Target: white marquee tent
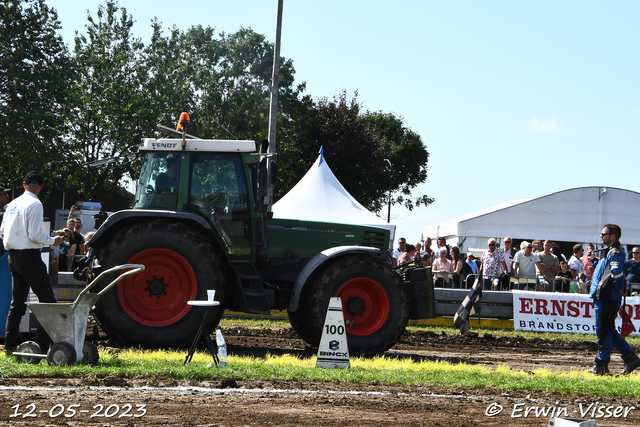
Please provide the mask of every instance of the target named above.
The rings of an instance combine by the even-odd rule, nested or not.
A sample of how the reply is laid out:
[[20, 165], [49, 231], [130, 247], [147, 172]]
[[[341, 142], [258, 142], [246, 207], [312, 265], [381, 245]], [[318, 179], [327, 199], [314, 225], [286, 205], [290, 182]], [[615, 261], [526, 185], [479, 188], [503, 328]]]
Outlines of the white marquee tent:
[[271, 207], [275, 218], [308, 220], [363, 225], [370, 225], [385, 228], [390, 230], [392, 242], [395, 234], [395, 225], [387, 223], [382, 219], [369, 211], [348, 193], [343, 187], [332, 172], [324, 159], [321, 151], [316, 161], [300, 181], [284, 196]]
[[557, 242], [600, 243], [600, 233], [604, 224], [611, 223], [619, 225], [622, 230], [621, 244], [640, 244], [640, 193], [623, 189], [607, 187], [581, 187], [558, 192], [536, 198], [521, 199], [432, 225], [423, 228], [423, 237], [445, 237], [448, 244], [461, 246], [463, 251], [473, 248], [486, 249], [488, 239], [493, 237], [500, 241], [505, 236], [509, 236], [516, 240], [549, 239]]

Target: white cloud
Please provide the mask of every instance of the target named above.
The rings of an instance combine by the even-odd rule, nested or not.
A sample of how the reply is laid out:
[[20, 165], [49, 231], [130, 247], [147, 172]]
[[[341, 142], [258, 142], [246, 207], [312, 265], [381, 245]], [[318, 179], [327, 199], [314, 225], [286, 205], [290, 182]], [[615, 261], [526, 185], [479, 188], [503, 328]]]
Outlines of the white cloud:
[[533, 131], [539, 132], [552, 133], [561, 132], [563, 129], [562, 125], [558, 124], [555, 115], [553, 115], [546, 119], [536, 118], [532, 118], [529, 123], [529, 128]]

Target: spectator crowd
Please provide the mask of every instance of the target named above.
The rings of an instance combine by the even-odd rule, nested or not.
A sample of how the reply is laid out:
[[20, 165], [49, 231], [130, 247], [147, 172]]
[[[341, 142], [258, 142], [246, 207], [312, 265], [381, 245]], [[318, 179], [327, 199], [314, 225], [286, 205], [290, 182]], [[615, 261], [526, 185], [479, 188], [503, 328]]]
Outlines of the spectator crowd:
[[[471, 253], [461, 254], [459, 247], [447, 245], [445, 237], [435, 238], [437, 248], [432, 250], [432, 239], [427, 237], [423, 242], [408, 245], [405, 238], [400, 238], [392, 260], [394, 266], [408, 265], [412, 262], [418, 262], [427, 267], [431, 267], [435, 280], [435, 286], [455, 288], [468, 287], [475, 281], [475, 277], [479, 274], [485, 290], [506, 290], [513, 289], [588, 294], [594, 270], [599, 260], [594, 244], [587, 245], [586, 252], [582, 244], [574, 245], [569, 259], [561, 253], [560, 246], [550, 240], [537, 239], [530, 241], [522, 241], [519, 248], [513, 247], [513, 239], [507, 235], [502, 241], [502, 248], [493, 237], [487, 240], [487, 248], [480, 257], [476, 257]], [[640, 247], [635, 246], [631, 252], [625, 266], [627, 286], [629, 293], [640, 290]]]
[[77, 208], [74, 204], [70, 210], [67, 220], [67, 227], [54, 231], [64, 238], [64, 241], [59, 245], [58, 270], [64, 272], [73, 271], [77, 268], [82, 268], [86, 267], [86, 260], [89, 256], [90, 250], [89, 241], [95, 232], [92, 231], [82, 235], [83, 224], [80, 218], [73, 215]]

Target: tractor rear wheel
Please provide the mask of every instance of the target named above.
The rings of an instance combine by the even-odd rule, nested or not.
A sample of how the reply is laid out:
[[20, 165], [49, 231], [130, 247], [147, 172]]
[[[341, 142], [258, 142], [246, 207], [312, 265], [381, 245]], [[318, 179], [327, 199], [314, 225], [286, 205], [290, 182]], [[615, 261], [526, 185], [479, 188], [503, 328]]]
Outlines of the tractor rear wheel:
[[380, 260], [366, 255], [348, 255], [340, 258], [321, 268], [306, 285], [292, 324], [298, 324], [294, 329], [305, 329], [301, 336], [313, 346], [319, 345], [329, 302], [331, 297], [341, 297], [350, 354], [370, 356], [380, 354], [392, 347], [400, 338], [406, 329], [409, 313], [408, 301], [400, 276]]
[[[225, 301], [225, 278], [221, 265], [220, 257], [205, 236], [182, 224], [161, 220], [155, 220], [121, 229], [98, 254], [98, 261], [104, 270], [121, 264], [144, 264], [145, 271], [125, 278], [98, 300], [94, 310], [99, 324], [109, 336], [127, 345], [135, 345], [154, 348], [163, 347], [185, 348], [191, 344], [199, 327], [198, 317], [188, 304], [188, 300], [207, 300], [207, 290], [216, 289], [216, 298], [221, 304], [212, 317], [209, 331], [217, 325], [223, 313]], [[110, 282], [105, 277], [104, 286]]]

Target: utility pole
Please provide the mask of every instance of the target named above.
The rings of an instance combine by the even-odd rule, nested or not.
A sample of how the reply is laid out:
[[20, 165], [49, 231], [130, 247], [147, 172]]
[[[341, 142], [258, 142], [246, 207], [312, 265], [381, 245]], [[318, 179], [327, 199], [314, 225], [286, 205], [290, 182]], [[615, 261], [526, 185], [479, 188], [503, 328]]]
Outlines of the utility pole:
[[[389, 189], [388, 202], [388, 221], [386, 222], [390, 223], [390, 218], [392, 199], [392, 193], [391, 189]], [[388, 163], [389, 167], [389, 173], [391, 179], [392, 171], [392, 164], [389, 159], [383, 159]]]
[[[268, 154], [272, 156], [275, 152], [276, 140], [277, 112], [278, 103], [279, 81], [280, 55], [280, 48], [283, 4], [283, 0], [278, 0], [277, 24], [276, 33], [276, 38], [274, 48], [274, 56], [273, 63], [272, 80], [270, 88], [270, 108], [269, 119], [268, 140], [269, 144], [268, 149]], [[268, 207], [268, 211], [271, 211], [271, 207], [273, 200], [273, 186], [271, 182], [272, 170], [272, 161], [267, 161], [267, 194], [266, 198], [269, 200], [264, 202]]]

